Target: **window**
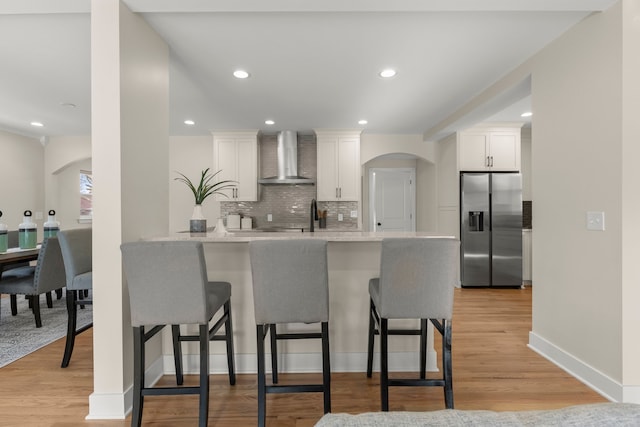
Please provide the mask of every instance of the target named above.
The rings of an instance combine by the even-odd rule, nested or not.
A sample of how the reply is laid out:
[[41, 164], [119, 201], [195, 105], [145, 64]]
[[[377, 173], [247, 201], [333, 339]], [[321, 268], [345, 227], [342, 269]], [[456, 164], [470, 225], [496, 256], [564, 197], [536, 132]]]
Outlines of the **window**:
[[79, 222], [90, 222], [92, 218], [92, 172], [90, 171], [81, 170], [80, 173], [79, 183], [80, 195], [80, 215]]

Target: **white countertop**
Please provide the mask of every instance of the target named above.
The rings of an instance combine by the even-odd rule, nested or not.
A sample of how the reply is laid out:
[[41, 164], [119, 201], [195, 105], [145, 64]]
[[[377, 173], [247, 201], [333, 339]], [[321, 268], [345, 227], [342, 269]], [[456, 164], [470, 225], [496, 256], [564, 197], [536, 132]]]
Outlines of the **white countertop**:
[[295, 232], [291, 231], [281, 232], [237, 231], [228, 231], [223, 234], [218, 234], [214, 232], [200, 233], [179, 232], [166, 236], [155, 237], [147, 240], [161, 241], [176, 240], [191, 240], [220, 243], [247, 242], [258, 240], [265, 240], [276, 239], [280, 240], [303, 239], [317, 239], [326, 240], [330, 242], [371, 242], [380, 241], [384, 238], [424, 238], [443, 237], [452, 238], [455, 236], [444, 235], [433, 232], [375, 232], [353, 231], [325, 231], [305, 232]]

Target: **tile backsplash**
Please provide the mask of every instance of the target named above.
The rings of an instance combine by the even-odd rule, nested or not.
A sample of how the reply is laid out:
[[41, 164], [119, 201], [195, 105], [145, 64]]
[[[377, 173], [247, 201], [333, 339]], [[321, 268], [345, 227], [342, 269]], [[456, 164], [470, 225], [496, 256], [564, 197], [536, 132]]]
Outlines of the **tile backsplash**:
[[[259, 202], [232, 202], [222, 201], [220, 205], [221, 216], [225, 217], [229, 214], [239, 214], [243, 216], [252, 218], [254, 228], [270, 227], [309, 227], [311, 200], [316, 197], [316, 185], [261, 185], [259, 189]], [[358, 210], [358, 202], [330, 202], [318, 201], [318, 210], [327, 210], [327, 229], [357, 229], [357, 218], [350, 218], [350, 212]], [[317, 175], [316, 154], [316, 141], [314, 135], [302, 135], [298, 134], [298, 174], [315, 180]], [[259, 144], [260, 177], [269, 177], [277, 175], [277, 135], [263, 135]], [[338, 221], [338, 214], [343, 214], [343, 221]], [[269, 213], [272, 217], [272, 222], [266, 221]]]

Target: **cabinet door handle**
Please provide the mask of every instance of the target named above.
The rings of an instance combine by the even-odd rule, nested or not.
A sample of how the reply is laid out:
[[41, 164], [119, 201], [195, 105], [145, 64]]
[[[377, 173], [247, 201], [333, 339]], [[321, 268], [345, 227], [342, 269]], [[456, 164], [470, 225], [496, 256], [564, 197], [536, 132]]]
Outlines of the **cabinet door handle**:
[[490, 166], [490, 157], [488, 156], [486, 156], [486, 159], [485, 166], [488, 167]]
[[491, 158], [490, 165], [492, 168], [494, 164], [493, 161], [493, 156], [492, 157], [491, 155], [490, 160]]
[[341, 198], [341, 188], [339, 188], [339, 198]]
[[338, 198], [338, 188], [335, 188], [335, 197]]

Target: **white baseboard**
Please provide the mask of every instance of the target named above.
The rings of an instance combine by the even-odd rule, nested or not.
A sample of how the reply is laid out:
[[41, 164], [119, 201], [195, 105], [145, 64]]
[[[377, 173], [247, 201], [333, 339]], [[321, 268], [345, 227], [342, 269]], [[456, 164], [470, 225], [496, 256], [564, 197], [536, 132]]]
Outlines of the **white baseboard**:
[[[92, 393], [89, 398], [89, 413], [86, 420], [111, 419], [123, 420], [132, 410], [133, 395], [132, 385], [122, 393]], [[279, 355], [278, 371], [285, 373], [320, 373], [322, 368], [321, 353], [288, 353]], [[333, 353], [331, 357], [331, 372], [362, 372], [364, 377], [366, 369], [367, 353]], [[145, 372], [145, 386], [152, 386], [164, 375], [175, 375], [175, 369], [173, 355], [163, 355], [151, 364]], [[417, 372], [419, 363], [419, 352], [392, 352], [389, 356], [389, 368], [390, 372], [413, 371]], [[257, 369], [257, 359], [255, 354], [235, 354], [236, 374], [255, 374]], [[211, 354], [210, 359], [210, 374], [224, 374], [228, 373], [226, 354]], [[183, 354], [183, 374], [199, 374], [199, 356], [194, 354]], [[438, 371], [437, 364], [437, 353], [433, 350], [429, 350], [427, 357], [427, 371]], [[373, 363], [374, 371], [379, 371], [379, 353], [375, 353]], [[267, 372], [271, 372], [271, 364], [270, 355], [266, 354], [266, 361]]]
[[[132, 409], [133, 395], [133, 386], [132, 384], [122, 393], [92, 393], [89, 397], [89, 413], [86, 418], [87, 420], [106, 419], [125, 419]], [[154, 384], [164, 375], [163, 368], [162, 358], [158, 358], [146, 369], [145, 376], [145, 386], [151, 386]]]
[[[618, 402], [623, 402], [624, 392], [622, 385], [608, 376], [573, 356], [545, 339], [530, 331], [528, 347], [558, 366], [577, 379], [611, 401]], [[638, 387], [631, 387], [630, 392], [634, 389]], [[640, 398], [640, 393], [635, 394]], [[640, 403], [639, 399], [636, 403]]]

